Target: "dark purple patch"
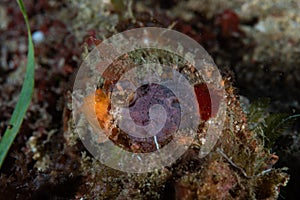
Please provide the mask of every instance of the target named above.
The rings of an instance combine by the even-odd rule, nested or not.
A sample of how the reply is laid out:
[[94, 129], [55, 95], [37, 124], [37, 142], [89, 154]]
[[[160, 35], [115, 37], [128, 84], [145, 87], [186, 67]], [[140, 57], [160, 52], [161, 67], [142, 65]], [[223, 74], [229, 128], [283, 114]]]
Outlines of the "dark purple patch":
[[[161, 105], [165, 109], [167, 116], [166, 121], [163, 128], [159, 132], [156, 136], [157, 136], [157, 142], [161, 147], [167, 143], [172, 138], [172, 134], [179, 128], [181, 116], [180, 104], [177, 98], [173, 92], [165, 86], [153, 83], [139, 87], [136, 91], [134, 99], [130, 102], [129, 109], [130, 114], [132, 119], [137, 125], [142, 126], [147, 126], [151, 121], [149, 113], [151, 107], [157, 104]], [[139, 144], [141, 152], [151, 152], [157, 150], [156, 147], [155, 142], [153, 137], [145, 138], [137, 138], [130, 136], [131, 143]]]

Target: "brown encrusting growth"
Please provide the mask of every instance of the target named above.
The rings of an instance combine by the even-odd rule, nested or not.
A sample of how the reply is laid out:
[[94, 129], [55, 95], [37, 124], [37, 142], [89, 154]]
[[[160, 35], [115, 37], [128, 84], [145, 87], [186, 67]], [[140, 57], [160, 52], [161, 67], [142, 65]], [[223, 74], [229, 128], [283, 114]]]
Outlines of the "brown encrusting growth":
[[[204, 158], [200, 159], [198, 155], [201, 144], [195, 142], [183, 156], [180, 160], [168, 167], [154, 172], [142, 174], [129, 174], [117, 171], [107, 167], [91, 157], [84, 154], [81, 163], [81, 169], [85, 182], [85, 187], [81, 186], [77, 192], [78, 196], [90, 199], [99, 198], [116, 198], [159, 199], [170, 199], [174, 198], [179, 199], [277, 199], [280, 187], [286, 185], [289, 177], [283, 170], [272, 168], [276, 161], [274, 161], [275, 156], [270, 153], [263, 145], [263, 143], [254, 132], [249, 131], [246, 116], [242, 110], [237, 95], [234, 93], [235, 89], [231, 86], [229, 78], [225, 78], [225, 83], [227, 95], [227, 110], [228, 114], [223, 132], [217, 144], [212, 152]], [[205, 124], [199, 132], [205, 132], [207, 128]]]

